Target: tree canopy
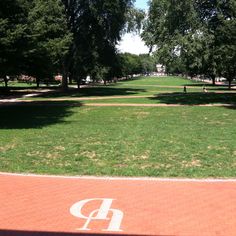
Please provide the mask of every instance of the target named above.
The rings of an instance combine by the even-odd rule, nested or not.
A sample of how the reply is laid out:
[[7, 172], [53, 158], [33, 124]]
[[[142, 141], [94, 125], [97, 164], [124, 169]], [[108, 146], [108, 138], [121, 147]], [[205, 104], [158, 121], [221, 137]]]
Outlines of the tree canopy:
[[178, 0], [151, 0], [148, 17], [145, 23], [144, 30], [142, 36], [148, 46], [155, 51], [159, 61], [164, 64], [169, 72], [183, 73], [192, 76], [202, 74], [212, 79], [214, 84], [216, 76], [223, 76], [228, 80], [230, 84], [235, 77], [235, 68], [236, 42], [235, 38], [236, 28], [236, 4], [235, 0], [188, 0], [184, 1]]
[[133, 6], [133, 0], [116, 0], [112, 1], [106, 0], [91, 1], [81, 0], [74, 1], [62, 0], [65, 6], [69, 28], [73, 35], [73, 41], [70, 49], [69, 56], [70, 59], [65, 62], [64, 85], [66, 88], [67, 76], [68, 73], [79, 83], [85, 76], [89, 74], [93, 76], [98, 73], [98, 68], [104, 67], [109, 74], [115, 74], [114, 65], [117, 63], [116, 50], [115, 46], [120, 39], [122, 31], [126, 25], [128, 13]]
[[14, 75], [18, 74], [21, 70], [20, 62], [23, 53], [27, 44], [27, 16], [28, 12], [27, 1], [21, 0], [5, 0], [0, 2], [0, 77], [4, 79], [7, 86], [7, 75]]
[[130, 31], [132, 29], [140, 27], [136, 21], [140, 23], [143, 17], [143, 12], [134, 8], [133, 4], [134, 0], [98, 0], [94, 1], [80, 0], [2, 0], [0, 6], [0, 78], [7, 78], [7, 76], [24, 74], [32, 76], [36, 78], [38, 84], [42, 80], [51, 78], [59, 72], [63, 75], [62, 85], [66, 90], [68, 77], [75, 80], [80, 84], [81, 79], [88, 75], [95, 77], [103, 74], [105, 78], [115, 76], [117, 72], [118, 54], [116, 50], [116, 46], [124, 30]]

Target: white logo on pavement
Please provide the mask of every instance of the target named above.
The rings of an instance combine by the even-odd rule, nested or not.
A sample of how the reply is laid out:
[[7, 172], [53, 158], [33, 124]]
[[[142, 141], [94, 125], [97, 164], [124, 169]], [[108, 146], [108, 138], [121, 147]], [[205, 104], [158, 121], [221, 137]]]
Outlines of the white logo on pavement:
[[[102, 229], [102, 231], [119, 232], [123, 231], [120, 229], [123, 217], [123, 212], [117, 209], [112, 209], [111, 206], [114, 199], [106, 198], [95, 198], [93, 199], [86, 199], [78, 202], [73, 205], [70, 209], [70, 213], [74, 216], [86, 220], [85, 223], [82, 228], [77, 229], [80, 230], [90, 230], [89, 225], [91, 221], [100, 220], [104, 220], [109, 221], [109, 224], [107, 229]], [[82, 213], [82, 208], [88, 203], [93, 201], [100, 201], [101, 203], [99, 209], [96, 209], [91, 212], [88, 216], [84, 216]], [[112, 214], [111, 218], [108, 218], [108, 215], [110, 211]]]

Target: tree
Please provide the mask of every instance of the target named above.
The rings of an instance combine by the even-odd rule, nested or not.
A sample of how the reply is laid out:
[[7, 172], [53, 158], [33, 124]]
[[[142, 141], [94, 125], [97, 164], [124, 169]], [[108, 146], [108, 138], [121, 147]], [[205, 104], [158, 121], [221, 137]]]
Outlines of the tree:
[[225, 77], [228, 80], [229, 84], [229, 89], [231, 89], [231, 85], [233, 80], [236, 79], [236, 27], [236, 21], [235, 19], [233, 20], [225, 20], [222, 22], [222, 26], [218, 29], [219, 35], [218, 33], [219, 46], [216, 53], [217, 53], [218, 57], [218, 66], [219, 64], [218, 70], [221, 76]]
[[188, 0], [184, 1], [178, 0], [151, 0], [148, 18], [146, 21], [142, 36], [146, 43], [151, 48], [155, 48], [158, 60], [167, 67], [168, 70], [177, 71], [193, 76], [197, 74], [203, 74], [212, 79], [214, 85], [216, 76], [219, 75], [226, 77], [230, 85], [235, 76], [235, 57], [236, 51], [235, 47], [236, 43], [235, 37], [236, 27], [235, 18], [236, 12], [236, 4], [235, 0]]
[[212, 55], [211, 61], [215, 61], [216, 69], [219, 75], [224, 76], [228, 80], [230, 89], [232, 80], [235, 79], [236, 73], [236, 63], [235, 65], [236, 57], [236, 4], [235, 0], [220, 1], [206, 0], [201, 1], [197, 0], [197, 7], [202, 23], [208, 30], [208, 34], [214, 39], [212, 45], [211, 51]]
[[37, 82], [38, 87], [40, 81], [46, 79], [52, 79], [54, 75], [58, 72], [62, 71], [62, 63], [68, 51], [71, 41], [71, 36], [67, 28], [66, 19], [64, 13], [64, 7], [60, 0], [50, 0], [46, 1], [42, 0], [34, 0], [31, 7], [28, 18], [28, 25], [29, 41], [27, 50], [25, 53], [25, 72], [29, 75], [35, 77]]
[[100, 0], [96, 1], [78, 0], [71, 1], [67, 0], [62, 0], [65, 6], [67, 17], [68, 26], [73, 35], [73, 42], [70, 48], [70, 53], [64, 63], [65, 72], [63, 78], [63, 85], [65, 89], [67, 86], [67, 77], [69, 73], [76, 81], [77, 79], [79, 85], [82, 78], [89, 74], [93, 74], [95, 64], [109, 69], [111, 76], [114, 72], [113, 68], [116, 62], [116, 51], [115, 47], [118, 41], [120, 40], [122, 31], [125, 26], [127, 21], [126, 19], [127, 13], [133, 4], [133, 0]]
[[149, 55], [150, 54], [143, 54], [137, 55], [129, 53], [121, 53], [119, 54], [118, 65], [118, 70], [117, 76], [129, 78], [127, 77], [131, 76], [131, 77], [135, 74], [148, 74], [156, 70], [156, 61], [154, 57]]
[[143, 73], [142, 72], [141, 62], [139, 56], [134, 54], [128, 53], [121, 53], [123, 54], [119, 54], [119, 63], [121, 75], [120, 76], [128, 78], [129, 76], [133, 76], [135, 74]]
[[[188, 57], [193, 57], [192, 55], [194, 51], [189, 52], [189, 45], [197, 38], [197, 34], [196, 30], [198, 26], [198, 23], [192, 0], [182, 1], [178, 0], [172, 1], [174, 0], [154, 0], [150, 2], [150, 8], [148, 18], [144, 25], [144, 31], [142, 36], [146, 43], [151, 49], [155, 49], [157, 58], [159, 62], [165, 65], [169, 71], [187, 73], [190, 68], [196, 67], [196, 62], [193, 62], [195, 65], [189, 64], [185, 64]], [[173, 66], [175, 67], [173, 71]]]
[[148, 74], [152, 72], [156, 71], [156, 61], [154, 57], [155, 56], [151, 56], [148, 54], [140, 54], [139, 57], [141, 65], [141, 67], [142, 71], [139, 73]]
[[8, 81], [9, 76], [13, 76], [18, 74], [21, 72], [22, 60], [21, 61], [27, 42], [27, 20], [28, 6], [28, 2], [23, 0], [2, 0], [0, 3], [0, 78], [3, 78], [5, 82], [5, 86], [7, 87]]

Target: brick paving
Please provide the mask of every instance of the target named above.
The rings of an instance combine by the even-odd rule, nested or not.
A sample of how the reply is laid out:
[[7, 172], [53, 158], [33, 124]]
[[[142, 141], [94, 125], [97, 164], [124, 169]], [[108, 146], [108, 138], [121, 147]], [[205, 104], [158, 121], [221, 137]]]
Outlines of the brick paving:
[[212, 236], [217, 235], [236, 236], [236, 180], [193, 180], [159, 179], [111, 178], [77, 177], [64, 178], [64, 177], [12, 175], [1, 173], [0, 178], [0, 236], [30, 235], [55, 235], [59, 236], [80, 235], [143, 235], [174, 236]]

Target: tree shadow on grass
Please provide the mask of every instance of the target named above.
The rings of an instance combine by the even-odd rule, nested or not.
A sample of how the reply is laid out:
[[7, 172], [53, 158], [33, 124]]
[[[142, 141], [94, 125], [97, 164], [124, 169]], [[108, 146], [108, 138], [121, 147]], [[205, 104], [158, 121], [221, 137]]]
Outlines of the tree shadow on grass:
[[[75, 233], [61, 232], [56, 232], [32, 231], [27, 231], [9, 230], [1, 230], [0, 228], [0, 235], [5, 236], [109, 236], [116, 236], [120, 235], [125, 236], [144, 236], [144, 234], [128, 234], [124, 233], [120, 234], [112, 233], [99, 233], [79, 232]], [[172, 236], [170, 235], [159, 235], [159, 234], [155, 236]]]
[[164, 93], [154, 96], [156, 97], [148, 98], [154, 100], [158, 100], [162, 103], [169, 104], [190, 105], [196, 105], [215, 104], [219, 104], [236, 105], [236, 94], [228, 93], [204, 93], [195, 92], [191, 93]]
[[[11, 88], [0, 87], [0, 99], [8, 99], [15, 96], [22, 96], [26, 94], [27, 94], [27, 92], [22, 90], [20, 92], [17, 90], [13, 90], [12, 92]], [[23, 89], [26, 90], [26, 89], [27, 88]]]
[[33, 102], [27, 103], [23, 102], [15, 104], [8, 103], [10, 104], [4, 104], [0, 106], [0, 129], [37, 129], [54, 124], [63, 123], [67, 122], [63, 119], [73, 114], [71, 107], [74, 106], [82, 106], [82, 104], [77, 102]]
[[219, 86], [215, 87], [208, 87], [210, 88], [206, 87], [208, 91], [214, 90], [217, 91], [222, 91], [225, 92], [223, 91], [228, 92], [236, 92], [236, 89], [234, 88], [229, 89], [228, 86]]
[[75, 89], [71, 89], [65, 92], [59, 91], [47, 93], [40, 95], [40, 97], [46, 98], [50, 98], [69, 97], [74, 97], [72, 98], [81, 97], [100, 96], [116, 96], [129, 95], [133, 95], [137, 94], [141, 92], [146, 92], [146, 90], [144, 89], [124, 88], [117, 88], [113, 86], [112, 87], [110, 86], [104, 87], [106, 86], [96, 87], [88, 87], [82, 88], [79, 90]]
[[235, 91], [235, 87], [234, 89], [235, 84], [232, 84], [232, 88], [230, 89], [229, 90], [228, 84], [215, 84], [215, 85], [207, 83], [198, 83], [194, 84], [195, 83], [191, 84], [186, 84], [182, 86], [191, 87], [189, 88], [194, 87], [206, 87], [208, 91], [209, 90], [215, 90], [230, 91]]
[[19, 98], [25, 96], [23, 95], [34, 94], [36, 93], [40, 94], [44, 91], [46, 90], [44, 89], [55, 91], [59, 90], [59, 88], [46, 87], [42, 88], [32, 87], [10, 87], [6, 88], [4, 87], [0, 87], [0, 99], [4, 99]]

